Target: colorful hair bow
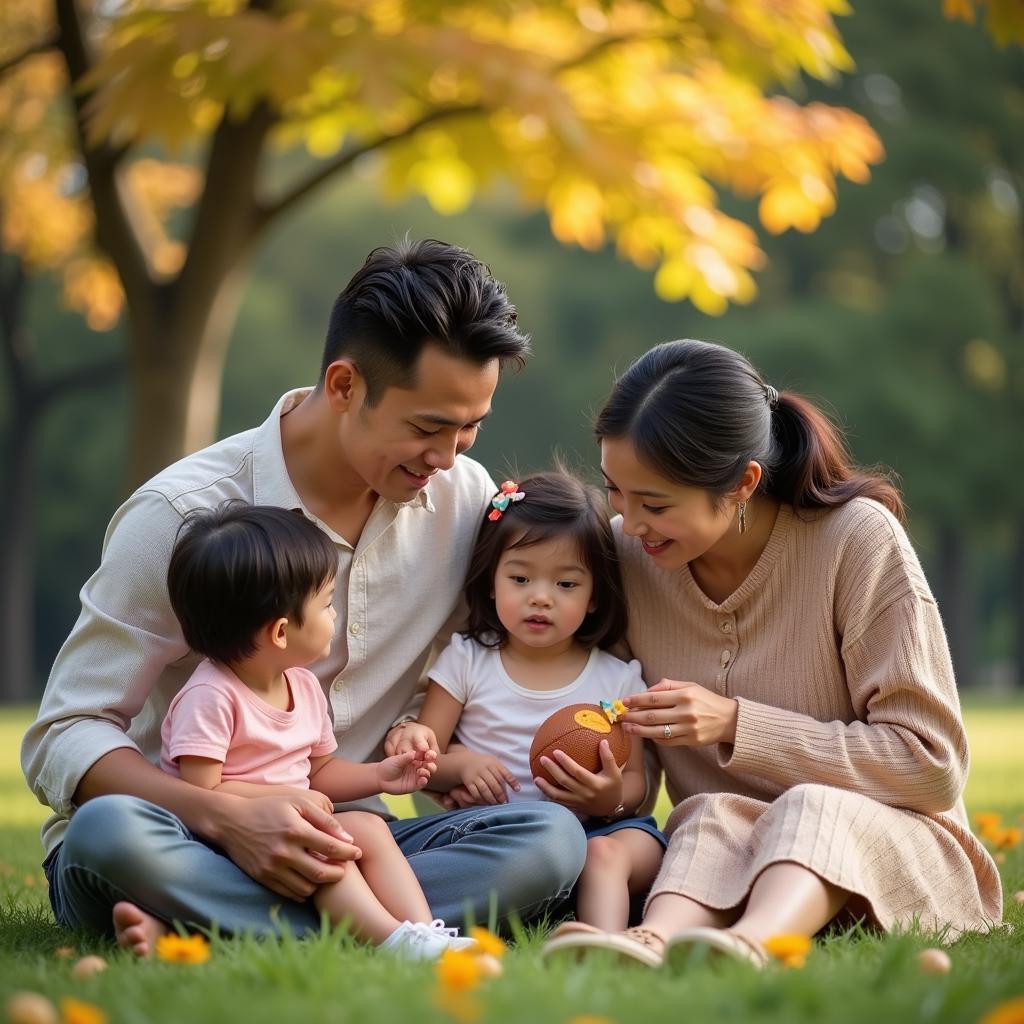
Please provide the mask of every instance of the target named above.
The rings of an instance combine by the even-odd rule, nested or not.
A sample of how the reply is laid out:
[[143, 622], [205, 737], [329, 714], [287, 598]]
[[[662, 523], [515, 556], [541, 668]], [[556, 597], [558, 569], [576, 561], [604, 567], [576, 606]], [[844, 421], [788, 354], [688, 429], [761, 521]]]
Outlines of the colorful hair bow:
[[618, 719], [623, 717], [627, 714], [628, 709], [623, 702], [617, 699], [613, 701], [602, 700], [599, 701], [601, 709], [610, 723], [614, 724]]
[[488, 516], [489, 521], [498, 521], [507, 509], [510, 503], [521, 501], [525, 497], [525, 493], [518, 490], [518, 485], [512, 481], [505, 481], [500, 486], [499, 492], [491, 501], [492, 509]]

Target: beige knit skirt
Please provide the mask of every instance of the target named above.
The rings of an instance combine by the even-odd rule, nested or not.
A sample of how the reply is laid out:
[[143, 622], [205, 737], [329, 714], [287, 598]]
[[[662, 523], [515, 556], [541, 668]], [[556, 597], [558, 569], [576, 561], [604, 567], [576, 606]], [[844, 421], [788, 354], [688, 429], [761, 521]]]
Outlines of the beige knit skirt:
[[885, 805], [860, 794], [814, 783], [790, 788], [770, 803], [731, 793], [698, 794], [683, 801], [673, 810], [665, 829], [671, 840], [647, 902], [663, 892], [683, 895], [714, 909], [734, 908], [744, 901], [758, 875], [773, 862], [795, 862], [854, 895], [850, 908], [867, 915], [884, 930], [912, 926], [915, 921], [929, 931], [947, 928], [950, 939], [959, 931], [986, 930], [1001, 918], [1002, 891], [998, 872], [991, 858], [970, 831], [949, 817], [935, 818]]

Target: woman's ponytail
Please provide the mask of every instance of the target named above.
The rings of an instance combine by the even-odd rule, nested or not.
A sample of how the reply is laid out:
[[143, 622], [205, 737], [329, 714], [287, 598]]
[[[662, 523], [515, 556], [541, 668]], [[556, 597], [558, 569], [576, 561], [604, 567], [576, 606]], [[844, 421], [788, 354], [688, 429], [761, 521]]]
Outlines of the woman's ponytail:
[[843, 435], [825, 414], [808, 400], [790, 392], [782, 392], [772, 412], [771, 428], [774, 445], [774, 459], [767, 477], [766, 492], [771, 496], [796, 508], [831, 508], [839, 506], [857, 497], [866, 497], [879, 502], [902, 521], [904, 517], [904, 505], [898, 489], [882, 471], [857, 468], [853, 463]]

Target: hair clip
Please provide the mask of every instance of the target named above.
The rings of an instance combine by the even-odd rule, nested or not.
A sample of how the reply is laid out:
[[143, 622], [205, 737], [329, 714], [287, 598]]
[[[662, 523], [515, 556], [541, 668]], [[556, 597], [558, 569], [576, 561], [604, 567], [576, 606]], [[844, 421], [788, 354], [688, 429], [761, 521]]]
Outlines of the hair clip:
[[620, 718], [625, 717], [628, 711], [628, 709], [621, 700], [608, 701], [601, 699], [599, 704], [603, 713], [610, 723], [613, 724]]
[[505, 481], [500, 486], [499, 491], [491, 501], [492, 509], [488, 516], [489, 521], [498, 521], [507, 509], [510, 503], [521, 501], [525, 497], [525, 493], [518, 490], [518, 485], [512, 481]]

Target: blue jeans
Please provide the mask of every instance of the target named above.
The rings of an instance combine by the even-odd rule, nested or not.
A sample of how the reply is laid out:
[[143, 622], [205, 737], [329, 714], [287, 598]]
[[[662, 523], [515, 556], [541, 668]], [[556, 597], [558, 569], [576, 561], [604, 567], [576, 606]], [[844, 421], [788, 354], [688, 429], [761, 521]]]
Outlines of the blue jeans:
[[[280, 934], [285, 928], [298, 935], [320, 928], [319, 916], [312, 903], [287, 900], [256, 882], [221, 852], [194, 836], [175, 815], [142, 799], [123, 795], [108, 795], [88, 801], [72, 817], [63, 842], [44, 864], [52, 907], [59, 924], [101, 934], [112, 934], [112, 906], [125, 899], [160, 919], [204, 928], [216, 925], [222, 933]], [[392, 832], [420, 882], [433, 913], [453, 926], [461, 926], [468, 915], [475, 923], [486, 923], [493, 904], [500, 923], [513, 913], [528, 922], [566, 900], [583, 866], [586, 850], [584, 831], [575, 816], [563, 807], [540, 801], [466, 809], [390, 823]]]

